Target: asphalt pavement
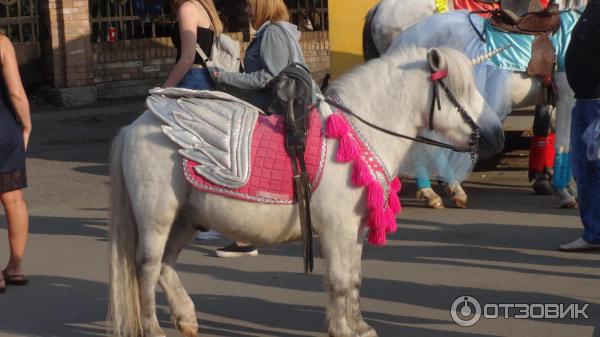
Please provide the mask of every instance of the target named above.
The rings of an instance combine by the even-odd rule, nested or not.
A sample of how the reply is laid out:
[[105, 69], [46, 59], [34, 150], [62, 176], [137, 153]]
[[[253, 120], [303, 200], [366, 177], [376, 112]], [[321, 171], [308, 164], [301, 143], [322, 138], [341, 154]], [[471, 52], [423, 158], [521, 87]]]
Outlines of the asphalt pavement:
[[[581, 227], [577, 211], [556, 208], [552, 196], [534, 196], [529, 186], [525, 167], [526, 151], [513, 151], [494, 169], [472, 173], [466, 186], [470, 199], [469, 210], [450, 208], [439, 210], [426, 209], [414, 198], [415, 184], [407, 180], [402, 197], [404, 211], [398, 219], [399, 229], [384, 248], [366, 247], [363, 262], [362, 310], [366, 320], [377, 329], [381, 337], [413, 336], [418, 337], [600, 337], [600, 253], [574, 254], [558, 252], [555, 247], [578, 237]], [[24, 269], [32, 281], [25, 287], [10, 287], [7, 293], [0, 295], [0, 336], [106, 336], [107, 281], [108, 277], [107, 245], [108, 157], [110, 142], [119, 128], [133, 121], [143, 109], [143, 100], [138, 98], [97, 104], [78, 109], [57, 109], [33, 115], [34, 130], [28, 164], [29, 188], [25, 191], [31, 214], [30, 237]], [[319, 259], [313, 275], [302, 274], [301, 247], [297, 244], [261, 248], [258, 258], [222, 259], [211, 256], [215, 248], [228, 244], [228, 240], [196, 241], [182, 253], [177, 270], [196, 305], [201, 337], [281, 337], [326, 336], [324, 307], [327, 301], [322, 285], [323, 263]], [[459, 298], [459, 310], [466, 295], [474, 299], [488, 312], [474, 326], [464, 327], [453, 322], [450, 310], [455, 299]], [[580, 307], [589, 318], [540, 318], [535, 308], [555, 308], [562, 304], [565, 311], [571, 303]], [[158, 317], [168, 336], [180, 336], [171, 322], [165, 297], [158, 291]], [[496, 319], [493, 311], [511, 304], [535, 311], [534, 319], [516, 318], [517, 312], [512, 308], [507, 319], [500, 310]], [[2, 216], [0, 220], [0, 263], [8, 259], [6, 222]]]

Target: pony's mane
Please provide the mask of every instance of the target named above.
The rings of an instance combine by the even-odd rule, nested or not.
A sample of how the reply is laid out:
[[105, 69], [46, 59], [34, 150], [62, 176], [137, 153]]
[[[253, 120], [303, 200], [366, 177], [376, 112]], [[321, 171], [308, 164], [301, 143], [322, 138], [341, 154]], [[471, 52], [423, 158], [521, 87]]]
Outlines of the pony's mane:
[[453, 94], [457, 97], [462, 97], [470, 100], [475, 91], [477, 90], [474, 78], [474, 68], [469, 59], [462, 53], [456, 50], [448, 48], [438, 48], [439, 52], [444, 55], [447, 64], [448, 76], [445, 82], [446, 85]]
[[[342, 94], [351, 90], [351, 92], [364, 92], [366, 80], [372, 82], [366, 84], [371, 86], [375, 83], [388, 83], [393, 80], [397, 80], [395, 72], [401, 72], [407, 69], [419, 69], [429, 74], [429, 67], [427, 63], [427, 57], [428, 49], [409, 45], [396, 49], [385, 54], [381, 57], [355, 67], [346, 73], [331, 85], [331, 90]], [[467, 57], [458, 51], [448, 48], [437, 48], [443, 56], [446, 62], [448, 71], [448, 77], [444, 80], [446, 85], [457, 98], [462, 98], [470, 99], [476, 89], [473, 73], [473, 67]]]

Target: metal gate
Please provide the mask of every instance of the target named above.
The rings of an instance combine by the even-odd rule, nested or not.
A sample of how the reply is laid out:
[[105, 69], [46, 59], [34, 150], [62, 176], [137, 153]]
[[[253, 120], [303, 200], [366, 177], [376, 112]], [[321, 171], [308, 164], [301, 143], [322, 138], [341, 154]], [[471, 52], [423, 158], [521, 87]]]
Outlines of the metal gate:
[[40, 66], [41, 49], [39, 43], [39, 17], [38, 13], [37, 2], [33, 0], [0, 0], [0, 31], [10, 38], [15, 47], [15, 49], [21, 70], [23, 81], [27, 84], [31, 84], [41, 82], [42, 78], [39, 74]]

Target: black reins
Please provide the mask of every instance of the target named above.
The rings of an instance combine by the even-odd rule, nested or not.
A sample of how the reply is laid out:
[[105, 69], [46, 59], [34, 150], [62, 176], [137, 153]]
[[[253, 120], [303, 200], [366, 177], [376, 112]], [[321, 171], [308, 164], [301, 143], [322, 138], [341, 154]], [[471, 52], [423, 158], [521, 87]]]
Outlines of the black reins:
[[459, 113], [463, 120], [473, 131], [470, 138], [469, 147], [460, 147], [438, 141], [422, 136], [412, 137], [383, 128], [365, 120], [343, 105], [329, 98], [325, 98], [325, 102], [351, 116], [370, 127], [392, 136], [409, 140], [429, 145], [448, 149], [462, 153], [470, 153], [472, 161], [475, 161], [480, 135], [480, 128], [468, 114], [452, 93], [441, 80], [447, 76], [446, 71], [432, 73], [433, 96], [430, 114], [430, 129], [433, 130], [433, 118], [435, 111], [435, 106], [441, 111], [441, 104], [439, 94], [438, 85], [441, 87], [452, 104], [457, 108]]

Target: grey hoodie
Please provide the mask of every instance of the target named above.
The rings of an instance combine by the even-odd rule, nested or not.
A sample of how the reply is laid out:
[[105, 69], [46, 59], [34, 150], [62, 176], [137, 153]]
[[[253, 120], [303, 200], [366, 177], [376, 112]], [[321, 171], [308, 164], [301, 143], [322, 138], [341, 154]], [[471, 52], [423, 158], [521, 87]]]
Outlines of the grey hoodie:
[[298, 62], [305, 65], [305, 62], [299, 41], [301, 35], [296, 26], [288, 22], [278, 22], [274, 24], [268, 21], [259, 28], [245, 53], [244, 61], [245, 73], [223, 72], [219, 73], [217, 84], [220, 89], [239, 97], [260, 108], [265, 111], [275, 97], [268, 86], [269, 82], [291, 63]]

